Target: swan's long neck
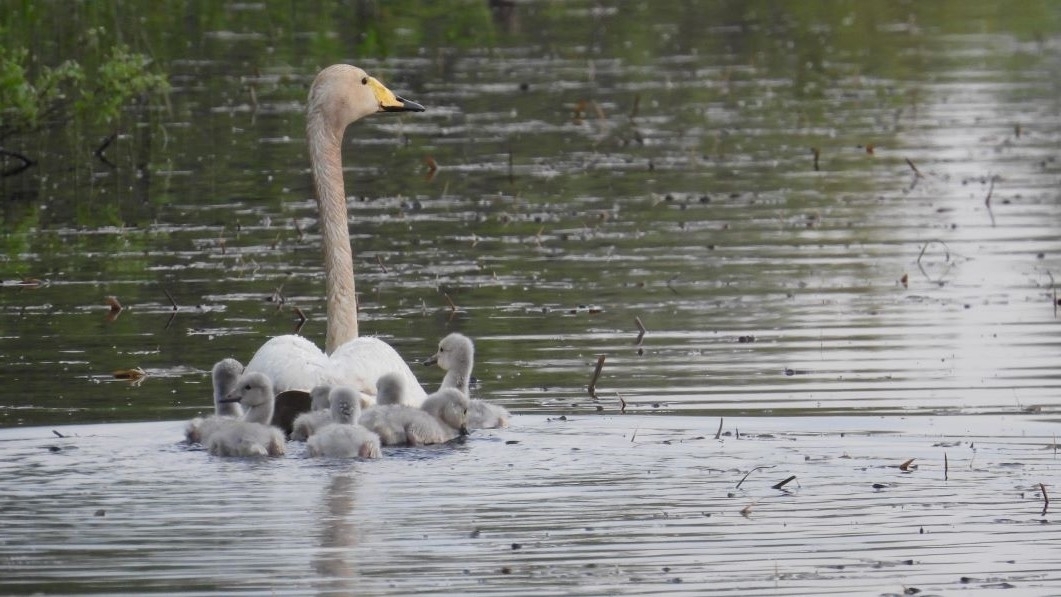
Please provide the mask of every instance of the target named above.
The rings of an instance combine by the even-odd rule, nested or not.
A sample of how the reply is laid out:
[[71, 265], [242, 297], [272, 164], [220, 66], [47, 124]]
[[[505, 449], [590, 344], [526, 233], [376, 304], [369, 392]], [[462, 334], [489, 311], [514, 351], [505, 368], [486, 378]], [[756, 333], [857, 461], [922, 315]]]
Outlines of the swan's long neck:
[[326, 119], [321, 110], [310, 109], [307, 118], [307, 133], [312, 173], [318, 201], [326, 283], [327, 311], [327, 330], [325, 351], [329, 354], [342, 344], [358, 336], [357, 305], [352, 252], [348, 227], [346, 199], [342, 171], [341, 144], [344, 128], [334, 126]]
[[468, 393], [469, 389], [471, 373], [471, 361], [468, 359], [461, 359], [453, 368], [447, 371], [440, 386], [440, 389], [450, 388], [454, 388], [464, 393]]

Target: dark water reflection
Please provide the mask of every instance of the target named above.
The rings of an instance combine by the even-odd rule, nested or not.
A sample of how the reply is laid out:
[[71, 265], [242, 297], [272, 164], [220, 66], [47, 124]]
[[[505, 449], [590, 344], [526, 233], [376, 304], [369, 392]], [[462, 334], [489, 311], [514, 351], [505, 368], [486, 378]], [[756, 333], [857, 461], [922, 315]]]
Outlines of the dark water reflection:
[[[41, 156], [36, 170], [2, 184], [1, 369], [10, 389], [0, 404], [0, 426], [74, 425], [79, 439], [49, 438], [49, 427], [6, 430], [1, 486], [5, 530], [0, 576], [13, 592], [116, 592], [143, 578], [143, 591], [366, 592], [580, 593], [702, 593], [706, 586], [773, 595], [861, 591], [878, 577], [918, 585], [999, 589], [1002, 582], [1058, 590], [1047, 526], [1037, 518], [1037, 484], [1056, 476], [1049, 422], [1056, 421], [1061, 349], [1053, 278], [1061, 275], [1059, 11], [1054, 5], [965, 3], [651, 3], [638, 6], [536, 2], [518, 3], [494, 21], [484, 2], [443, 11], [410, 2], [378, 14], [365, 2], [352, 11], [217, 3], [179, 20], [146, 8], [141, 22], [175, 85], [167, 110], [131, 116], [111, 155], [117, 170], [84, 159], [64, 134], [15, 140]], [[180, 424], [209, 404], [208, 367], [225, 356], [247, 360], [264, 338], [295, 329], [294, 306], [310, 317], [302, 332], [323, 341], [324, 311], [319, 241], [304, 148], [302, 102], [316, 68], [340, 60], [358, 63], [430, 109], [421, 115], [371, 118], [349, 130], [344, 149], [364, 332], [385, 336], [411, 361], [429, 355], [440, 337], [456, 329], [477, 339], [477, 392], [519, 413], [514, 430], [482, 436], [456, 452], [393, 455], [383, 463], [229, 462], [179, 447]], [[794, 492], [728, 495], [739, 476], [756, 466], [786, 464], [800, 480]], [[769, 442], [658, 442], [713, 435], [719, 418], [748, 417]], [[898, 484], [881, 469], [912, 457], [933, 459], [932, 482]], [[966, 471], [966, 486], [941, 483], [939, 441], [956, 441], [949, 466]], [[47, 17], [71, 31], [99, 16], [87, 10]], [[69, 40], [34, 42], [42, 56], [69, 56]], [[787, 506], [745, 519], [739, 509], [759, 499]], [[27, 37], [44, 25], [17, 11], [4, 11]], [[608, 356], [594, 401], [586, 388], [599, 354]], [[138, 385], [113, 379], [112, 371], [138, 367], [148, 374]], [[126, 310], [108, 318], [106, 296], [116, 296]], [[892, 489], [852, 497], [849, 484]], [[422, 370], [425, 385], [438, 384], [438, 370]], [[569, 427], [546, 420], [561, 414], [579, 421]], [[705, 498], [702, 480], [724, 476]], [[639, 348], [635, 317], [648, 328]]]

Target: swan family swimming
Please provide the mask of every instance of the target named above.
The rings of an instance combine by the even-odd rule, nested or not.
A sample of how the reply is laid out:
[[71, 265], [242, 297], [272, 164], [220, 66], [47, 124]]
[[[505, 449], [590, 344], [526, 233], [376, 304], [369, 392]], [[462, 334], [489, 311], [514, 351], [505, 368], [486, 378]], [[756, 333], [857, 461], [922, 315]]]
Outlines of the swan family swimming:
[[[277, 424], [295, 440], [307, 440], [307, 451], [314, 456], [379, 457], [379, 446], [413, 446], [443, 443], [467, 434], [470, 428], [506, 427], [509, 415], [506, 409], [477, 400], [470, 400], [468, 394], [474, 351], [472, 341], [460, 334], [451, 334], [440, 342], [437, 354], [429, 360], [447, 372], [439, 391], [429, 396], [399, 353], [382, 339], [358, 336], [357, 301], [342, 162], [341, 144], [346, 127], [363, 118], [382, 112], [422, 112], [423, 106], [397, 96], [382, 83], [355, 66], [340, 64], [322, 69], [310, 87], [306, 112], [306, 130], [312, 175], [319, 214], [326, 291], [327, 321], [325, 351], [301, 335], [283, 335], [266, 340], [244, 367], [233, 359], [223, 359], [213, 369], [215, 415], [188, 422], [185, 439], [205, 446], [217, 456], [284, 456], [286, 439]], [[310, 411], [295, 416], [295, 412], [305, 410], [308, 400]]]
[[[440, 342], [438, 352], [425, 362], [439, 365], [447, 372], [439, 390], [427, 396], [419, 406], [408, 405], [403, 376], [395, 372], [385, 373], [375, 381], [376, 403], [362, 411], [363, 395], [355, 387], [319, 385], [312, 389], [312, 409], [295, 418], [289, 441], [306, 441], [307, 454], [312, 457], [353, 458], [380, 458], [380, 446], [398, 447], [442, 444], [468, 435], [471, 429], [508, 426], [509, 414], [505, 408], [473, 398], [459, 388], [468, 388], [474, 359], [474, 343], [460, 333], [451, 333]], [[277, 394], [268, 376], [256, 371], [246, 372], [236, 359], [228, 358], [218, 362], [213, 369], [215, 416], [193, 419], [185, 429], [188, 443], [200, 443], [216, 456], [283, 456], [286, 452], [284, 435], [272, 419], [275, 401], [283, 400], [286, 393]], [[242, 415], [230, 409], [237, 405], [243, 408]]]

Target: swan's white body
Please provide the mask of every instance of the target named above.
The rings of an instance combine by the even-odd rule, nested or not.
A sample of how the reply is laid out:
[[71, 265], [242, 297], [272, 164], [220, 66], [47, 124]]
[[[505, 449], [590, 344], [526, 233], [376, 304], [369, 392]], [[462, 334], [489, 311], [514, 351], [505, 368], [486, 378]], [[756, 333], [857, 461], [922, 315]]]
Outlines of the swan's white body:
[[283, 434], [278, 428], [270, 426], [274, 405], [274, 395], [268, 378], [262, 373], [246, 373], [240, 378], [235, 387], [222, 402], [239, 402], [246, 408], [242, 419], [225, 422], [205, 440], [210, 453], [219, 456], [282, 456], [286, 452]]
[[[440, 387], [440, 391], [450, 388], [469, 394], [470, 379], [474, 361], [474, 344], [470, 339], [460, 333], [451, 333], [441, 340], [437, 353], [428, 359], [427, 364], [438, 364], [446, 373]], [[483, 429], [508, 427], [510, 415], [506, 408], [478, 399], [471, 399], [467, 409], [466, 424], [468, 429]]]
[[228, 421], [234, 420], [242, 416], [242, 410], [239, 404], [234, 402], [224, 402], [227, 394], [233, 390], [244, 369], [243, 365], [234, 359], [226, 358], [216, 363], [212, 369], [213, 395], [215, 410], [215, 414], [205, 417], [197, 417], [188, 423], [185, 430], [186, 440], [191, 443], [201, 443], [211, 434]]
[[366, 410], [359, 420], [360, 424], [378, 435], [382, 444], [387, 446], [396, 445], [416, 446], [443, 443], [457, 437], [458, 432], [444, 425], [437, 419], [425, 411], [402, 402], [402, 382], [400, 376], [392, 372], [379, 377], [378, 384], [377, 405]]
[[381, 375], [391, 372], [399, 374], [405, 382], [403, 399], [412, 405], [419, 405], [426, 395], [407, 364], [393, 348], [378, 338], [358, 337], [357, 306], [342, 167], [341, 143], [346, 126], [368, 115], [386, 111], [423, 111], [423, 107], [399, 98], [379, 82], [360, 69], [349, 65], [334, 65], [321, 71], [311, 86], [307, 108], [307, 133], [311, 165], [318, 201], [326, 281], [327, 323], [326, 353], [304, 337], [293, 335], [275, 337], [263, 344], [248, 364], [247, 371], [264, 373], [271, 379], [276, 392], [295, 389], [306, 391], [321, 384], [350, 386], [367, 397], [374, 397], [376, 382]]
[[330, 402], [329, 395], [333, 388], [328, 385], [320, 385], [313, 388], [310, 393], [312, 399], [310, 412], [305, 412], [296, 417], [293, 423], [290, 439], [296, 441], [305, 441], [320, 429], [333, 422], [332, 414], [330, 408]]
[[348, 458], [377, 458], [381, 456], [380, 439], [377, 435], [357, 423], [361, 413], [360, 398], [357, 391], [348, 387], [338, 387], [332, 390], [330, 398], [331, 402], [330, 411], [333, 422], [323, 427], [307, 441], [307, 450], [310, 456], [317, 457]]

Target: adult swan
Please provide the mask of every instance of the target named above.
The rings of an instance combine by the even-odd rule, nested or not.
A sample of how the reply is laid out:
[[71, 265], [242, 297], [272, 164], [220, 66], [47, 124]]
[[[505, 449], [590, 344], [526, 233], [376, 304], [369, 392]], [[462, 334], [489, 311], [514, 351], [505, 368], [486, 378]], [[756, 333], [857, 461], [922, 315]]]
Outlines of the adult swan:
[[426, 394], [406, 363], [392, 347], [378, 338], [358, 337], [357, 307], [345, 192], [342, 171], [341, 144], [346, 127], [363, 117], [382, 112], [424, 111], [422, 106], [397, 96], [380, 82], [357, 67], [340, 64], [328, 67], [320, 72], [311, 86], [308, 99], [306, 128], [312, 172], [318, 203], [326, 285], [327, 318], [326, 353], [301, 335], [286, 335], [272, 338], [260, 347], [246, 367], [246, 372], [261, 372], [269, 377], [277, 394], [286, 390], [308, 390], [322, 384], [351, 386], [370, 396], [376, 394], [376, 380], [387, 372], [397, 373], [404, 381], [406, 403], [419, 405]]

